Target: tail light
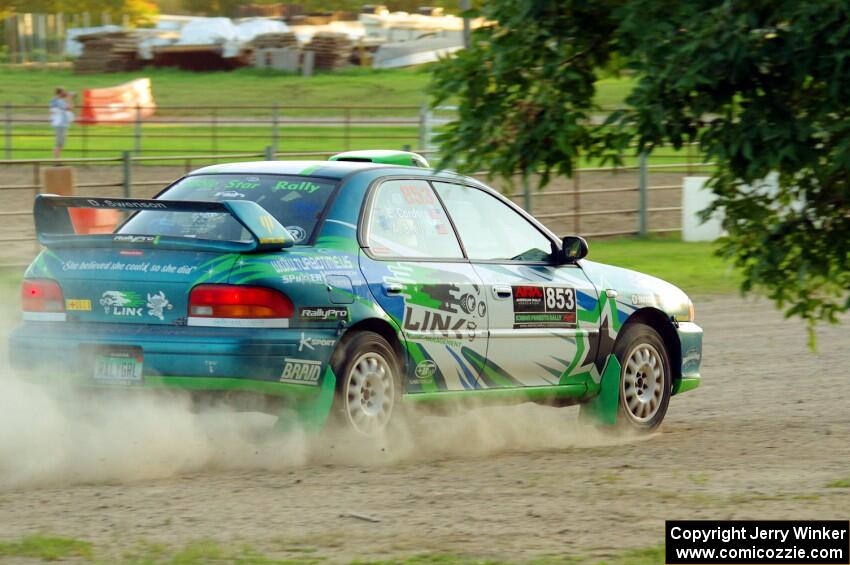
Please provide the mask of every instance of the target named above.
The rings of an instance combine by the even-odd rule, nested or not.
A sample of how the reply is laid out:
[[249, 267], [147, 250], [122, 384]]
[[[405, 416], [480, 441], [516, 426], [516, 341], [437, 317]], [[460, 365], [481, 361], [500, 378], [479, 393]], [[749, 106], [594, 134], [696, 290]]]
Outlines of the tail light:
[[25, 279], [22, 284], [21, 293], [22, 311], [27, 312], [56, 313], [64, 313], [65, 309], [63, 295], [61, 288], [55, 280], [49, 279]]
[[189, 325], [228, 326], [271, 326], [284, 327], [288, 326], [288, 319], [293, 316], [294, 308], [290, 299], [281, 292], [269, 288], [253, 286], [212, 284], [204, 284], [193, 287], [189, 299]]

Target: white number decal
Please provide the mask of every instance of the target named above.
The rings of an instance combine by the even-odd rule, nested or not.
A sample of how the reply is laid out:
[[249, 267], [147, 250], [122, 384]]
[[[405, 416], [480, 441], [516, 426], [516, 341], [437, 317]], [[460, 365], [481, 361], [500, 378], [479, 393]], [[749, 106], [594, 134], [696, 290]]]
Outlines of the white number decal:
[[575, 306], [574, 290], [569, 288], [545, 287], [546, 299], [546, 306], [547, 310], [557, 310], [555, 311], [572, 310]]

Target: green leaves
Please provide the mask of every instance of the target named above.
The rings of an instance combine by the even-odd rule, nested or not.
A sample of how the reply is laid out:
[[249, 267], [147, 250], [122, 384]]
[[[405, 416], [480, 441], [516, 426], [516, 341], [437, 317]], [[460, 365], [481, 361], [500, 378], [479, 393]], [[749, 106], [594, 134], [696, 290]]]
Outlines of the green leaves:
[[597, 69], [607, 64], [612, 55], [610, 39], [616, 26], [611, 11], [619, 3], [611, 0], [591, 3], [575, 1], [538, 0], [526, 2], [495, 0], [482, 5], [481, 14], [495, 24], [474, 30], [471, 48], [436, 66], [431, 91], [437, 104], [458, 98], [458, 117], [437, 140], [442, 143], [445, 157], [439, 166], [457, 168], [469, 172], [486, 168], [494, 175], [510, 178], [517, 172], [524, 174], [540, 173], [544, 181], [552, 174], [570, 175], [582, 150], [596, 151], [610, 139], [588, 127]]
[[[481, 14], [495, 23], [474, 33], [474, 46], [437, 66], [432, 91], [438, 102], [458, 99], [459, 115], [441, 137], [445, 158], [441, 165], [468, 171], [486, 169], [506, 179], [517, 173], [540, 173], [544, 184], [551, 174], [571, 175], [580, 154], [616, 164], [634, 143], [641, 152], [663, 144], [678, 147], [696, 140], [702, 153], [719, 165], [710, 185], [718, 197], [714, 209], [724, 209], [726, 236], [722, 253], [744, 272], [742, 290], [761, 289], [791, 316], [800, 316], [812, 324], [819, 320], [836, 321], [838, 313], [850, 309], [850, 4], [843, 1], [749, 0], [719, 3], [712, 0], [626, 0], [597, 2], [493, 0], [484, 4]], [[602, 126], [590, 122], [596, 71], [611, 64], [617, 54], [627, 54], [626, 68], [638, 78], [625, 110], [612, 114]], [[748, 190], [773, 172], [779, 176], [775, 189]]]

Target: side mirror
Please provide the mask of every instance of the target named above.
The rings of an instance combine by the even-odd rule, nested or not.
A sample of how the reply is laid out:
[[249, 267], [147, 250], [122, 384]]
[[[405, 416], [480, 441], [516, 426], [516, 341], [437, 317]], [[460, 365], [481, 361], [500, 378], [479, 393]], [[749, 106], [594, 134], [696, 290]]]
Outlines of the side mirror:
[[587, 256], [589, 249], [587, 241], [583, 238], [578, 236], [565, 236], [562, 241], [562, 249], [560, 254], [561, 264], [573, 264]]

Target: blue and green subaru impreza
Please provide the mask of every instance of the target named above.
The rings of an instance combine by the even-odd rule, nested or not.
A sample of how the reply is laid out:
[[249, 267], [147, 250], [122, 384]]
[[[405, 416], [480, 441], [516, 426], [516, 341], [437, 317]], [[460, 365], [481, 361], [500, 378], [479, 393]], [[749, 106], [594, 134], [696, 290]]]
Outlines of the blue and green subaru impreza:
[[[10, 334], [10, 354], [14, 366], [55, 382], [73, 381], [85, 386], [117, 388], [169, 388], [229, 396], [257, 395], [271, 411], [298, 415], [303, 422], [317, 426], [333, 415], [355, 430], [369, 435], [384, 429], [404, 404], [435, 405], [451, 400], [528, 400], [557, 405], [581, 403], [583, 412], [598, 422], [650, 430], [662, 423], [671, 396], [698, 386], [702, 331], [694, 322], [693, 304], [681, 290], [657, 278], [587, 260], [587, 244], [579, 237], [558, 238], [509, 200], [471, 177], [431, 170], [418, 154], [385, 151], [344, 153], [324, 162], [259, 162], [217, 165], [200, 169], [178, 180], [152, 200], [39, 196], [34, 203], [35, 223], [43, 250], [26, 273], [22, 291], [23, 323]], [[79, 208], [119, 210], [128, 218], [111, 234], [76, 235], [72, 210]]]

